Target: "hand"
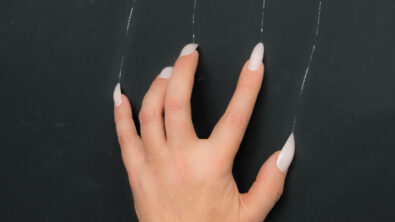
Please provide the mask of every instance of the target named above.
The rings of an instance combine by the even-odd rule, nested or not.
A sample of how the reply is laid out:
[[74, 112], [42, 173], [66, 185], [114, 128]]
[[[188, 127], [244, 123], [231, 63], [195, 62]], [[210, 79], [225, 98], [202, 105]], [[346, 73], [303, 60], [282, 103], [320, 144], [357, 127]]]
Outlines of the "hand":
[[162, 221], [177, 222], [185, 221], [192, 222], [197, 221], [252, 222], [263, 221], [269, 212], [282, 195], [285, 176], [294, 154], [294, 138], [292, 133], [281, 152], [276, 152], [264, 163], [248, 193], [240, 194], [232, 174], [232, 165], [248, 124], [263, 78], [264, 67], [262, 62], [263, 54], [263, 44], [259, 43], [253, 51], [250, 59], [245, 65], [241, 72], [235, 92], [225, 113], [219, 121], [208, 139], [197, 139], [191, 117], [190, 99], [198, 60], [197, 44], [188, 44], [182, 51], [173, 68], [169, 67], [164, 69], [154, 81], [144, 98], [139, 118], [141, 129], [141, 139], [137, 133], [132, 117], [131, 106], [126, 96], [122, 95], [118, 84], [114, 92], [116, 130], [121, 148], [123, 161], [127, 170], [135, 204], [135, 208], [140, 222], [151, 222]]

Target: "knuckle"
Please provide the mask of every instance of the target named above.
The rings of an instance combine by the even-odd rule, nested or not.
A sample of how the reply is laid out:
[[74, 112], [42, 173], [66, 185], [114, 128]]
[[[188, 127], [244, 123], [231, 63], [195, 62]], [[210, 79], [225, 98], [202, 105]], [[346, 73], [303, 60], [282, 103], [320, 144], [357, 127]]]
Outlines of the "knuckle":
[[130, 119], [132, 119], [132, 112], [129, 112], [122, 110], [118, 111], [116, 114], [115, 123], [120, 122], [122, 122], [126, 120], [126, 121]]
[[276, 186], [275, 184], [268, 182], [269, 183], [264, 183], [264, 186], [266, 190], [268, 195], [267, 195], [270, 201], [274, 204], [279, 200], [283, 193], [283, 187], [281, 186]]
[[118, 132], [118, 139], [121, 146], [133, 143], [134, 139], [133, 134], [127, 131], [120, 131], [122, 132]]
[[143, 126], [149, 125], [154, 122], [155, 118], [155, 112], [151, 110], [146, 109], [142, 109], [139, 114], [139, 117], [140, 125], [144, 125]]
[[260, 89], [259, 86], [255, 85], [257, 84], [249, 81], [245, 81], [239, 84], [239, 89], [240, 91], [245, 93], [248, 94], [256, 94], [259, 90]]
[[184, 107], [182, 102], [181, 99], [180, 99], [176, 97], [172, 97], [168, 98], [165, 102], [165, 109], [168, 111], [178, 111], [183, 109], [183, 107]]
[[227, 116], [227, 119], [231, 125], [232, 126], [236, 128], [244, 128], [248, 121], [244, 114], [238, 111], [230, 111]]

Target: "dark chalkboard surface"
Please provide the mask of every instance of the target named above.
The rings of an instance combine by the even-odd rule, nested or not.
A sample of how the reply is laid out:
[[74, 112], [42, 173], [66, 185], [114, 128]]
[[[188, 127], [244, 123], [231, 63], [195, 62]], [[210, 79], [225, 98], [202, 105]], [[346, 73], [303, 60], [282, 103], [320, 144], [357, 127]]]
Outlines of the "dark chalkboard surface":
[[[198, 0], [194, 11], [194, 0], [68, 0], [1, 0], [0, 5], [0, 211], [1, 221], [137, 221], [128, 183], [114, 129], [112, 93], [117, 81], [123, 56], [121, 85], [131, 100], [135, 114], [139, 111], [143, 95], [160, 69], [173, 63], [182, 47], [193, 40], [193, 32], [201, 55], [192, 101], [194, 122], [199, 137], [207, 137], [224, 110], [233, 92], [239, 72], [254, 45], [261, 40], [265, 45], [265, 80], [249, 128], [235, 161], [234, 174], [241, 192], [247, 191], [261, 165], [270, 154], [281, 147], [292, 130], [295, 115], [296, 156], [288, 176], [284, 195], [266, 221], [395, 221], [395, 163], [395, 1], [391, 0], [321, 0], [265, 0]], [[130, 29], [125, 33], [131, 7], [134, 3], [134, 10], [130, 20]], [[298, 95], [308, 67], [303, 93]], [[263, 28], [261, 32], [263, 3], [265, 3]], [[192, 25], [193, 12], [196, 20]]]

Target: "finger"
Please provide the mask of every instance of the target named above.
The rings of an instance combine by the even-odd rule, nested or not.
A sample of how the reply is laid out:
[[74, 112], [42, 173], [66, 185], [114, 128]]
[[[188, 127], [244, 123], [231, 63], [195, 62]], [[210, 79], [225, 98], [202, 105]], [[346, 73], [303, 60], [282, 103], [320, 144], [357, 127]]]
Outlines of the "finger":
[[224, 155], [229, 157], [232, 161], [242, 140], [253, 110], [262, 82], [264, 69], [262, 61], [263, 55], [263, 44], [259, 43], [254, 49], [249, 60], [243, 68], [238, 81], [236, 89], [228, 107], [223, 115], [215, 127], [209, 139], [216, 144]]
[[244, 214], [252, 218], [258, 218], [262, 221], [280, 198], [283, 192], [285, 179], [287, 171], [294, 157], [295, 148], [294, 135], [291, 134], [281, 151], [273, 154], [264, 164], [261, 168], [257, 176], [256, 180], [253, 184], [248, 193], [242, 195], [243, 202], [245, 205], [245, 210]]
[[147, 155], [158, 155], [166, 149], [163, 149], [166, 142], [166, 137], [164, 128], [163, 117], [163, 111], [164, 101], [168, 84], [169, 79], [173, 71], [173, 67], [165, 67], [161, 72], [158, 77], [154, 80], [149, 89], [144, 97], [141, 110], [139, 114], [140, 126], [140, 130], [143, 144]]
[[165, 100], [165, 125], [168, 144], [179, 144], [185, 141], [190, 141], [196, 137], [191, 117], [191, 111], [190, 100], [193, 86], [194, 78], [198, 62], [198, 52], [196, 51], [197, 45], [195, 44], [190, 44], [185, 46], [175, 64], [172, 77], [169, 82]]
[[135, 125], [132, 116], [132, 112], [130, 104], [128, 99], [125, 95], [121, 95], [120, 84], [118, 83], [114, 91], [114, 116], [117, 134], [121, 149], [122, 156], [125, 166], [128, 171], [135, 165], [141, 163], [144, 154], [143, 152], [141, 140], [137, 133]]

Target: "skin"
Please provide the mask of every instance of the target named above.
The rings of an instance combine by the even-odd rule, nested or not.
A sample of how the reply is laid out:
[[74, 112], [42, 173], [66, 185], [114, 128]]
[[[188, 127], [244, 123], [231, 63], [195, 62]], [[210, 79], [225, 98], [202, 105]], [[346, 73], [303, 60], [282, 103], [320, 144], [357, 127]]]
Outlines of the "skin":
[[135, 208], [139, 221], [144, 222], [168, 221], [173, 222], [216, 221], [239, 222], [254, 222], [263, 221], [282, 194], [286, 174], [277, 168], [276, 162], [279, 152], [274, 153], [262, 166], [253, 184], [248, 193], [240, 193], [232, 174], [233, 161], [244, 135], [262, 83], [264, 70], [263, 63], [257, 71], [248, 70], [248, 60], [241, 72], [235, 92], [226, 111], [219, 121], [208, 139], [201, 139], [196, 136], [192, 122], [190, 100], [199, 54], [196, 50], [192, 54], [179, 57], [175, 63], [173, 73], [170, 79], [156, 77], [145, 96], [139, 115], [141, 138], [137, 133], [132, 117], [131, 106], [127, 97], [122, 94], [122, 103], [114, 108], [116, 128], [124, 163], [127, 170], [134, 200]]

